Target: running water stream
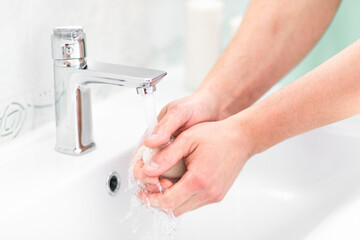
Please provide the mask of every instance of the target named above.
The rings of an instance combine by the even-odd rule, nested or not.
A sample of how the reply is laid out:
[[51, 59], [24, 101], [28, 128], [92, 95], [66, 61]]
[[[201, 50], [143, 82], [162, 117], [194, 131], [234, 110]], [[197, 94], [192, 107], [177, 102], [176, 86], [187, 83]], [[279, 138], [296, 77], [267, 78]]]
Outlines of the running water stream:
[[155, 128], [158, 122], [157, 121], [156, 109], [155, 98], [155, 93], [151, 93], [147, 94], [141, 95], [142, 99], [142, 103], [143, 103], [146, 120], [147, 121], [148, 133], [151, 134]]
[[[144, 204], [136, 197], [137, 193], [143, 190], [144, 188], [143, 184], [138, 181], [134, 179], [133, 172], [133, 166], [130, 166], [129, 171], [128, 187], [125, 191], [135, 191], [135, 193], [132, 197], [130, 201], [130, 209], [128, 213], [124, 218], [120, 220], [120, 224], [126, 221], [131, 221], [131, 226], [133, 234], [135, 235], [139, 232], [141, 227], [149, 223], [144, 223], [144, 215], [151, 215], [152, 221], [152, 231], [148, 231], [146, 234], [149, 239], [158, 240], [175, 240], [179, 226], [179, 220], [175, 218], [172, 212], [166, 211], [162, 211], [158, 209], [152, 208], [149, 203]], [[151, 134], [155, 128], [157, 124], [157, 119], [155, 103], [155, 98], [154, 93], [149, 93], [151, 94], [142, 95], [142, 101], [144, 108], [145, 115], [148, 129], [145, 135]], [[139, 151], [135, 154], [141, 154], [142, 156], [143, 151]], [[159, 184], [159, 191], [162, 190]], [[153, 236], [151, 239], [151, 235]]]

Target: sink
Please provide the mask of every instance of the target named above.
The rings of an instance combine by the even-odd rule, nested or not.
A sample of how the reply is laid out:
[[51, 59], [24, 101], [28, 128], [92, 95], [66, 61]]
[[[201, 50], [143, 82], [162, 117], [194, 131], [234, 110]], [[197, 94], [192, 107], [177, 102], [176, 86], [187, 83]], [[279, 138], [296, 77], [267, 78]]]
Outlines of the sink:
[[[182, 218], [181, 239], [234, 239], [261, 240], [304, 239], [308, 240], [349, 239], [360, 239], [359, 221], [360, 217], [360, 146], [360, 134], [343, 132], [339, 130], [334, 126], [328, 126], [290, 139], [250, 159], [223, 201], [219, 203], [189, 213]], [[357, 224], [347, 225], [338, 220], [336, 225], [333, 221], [326, 222], [332, 215], [342, 213], [344, 206], [348, 206], [350, 201], [352, 208], [346, 207], [347, 214], [351, 213], [356, 214], [351, 219], [358, 219]], [[324, 234], [330, 229], [334, 230], [338, 226], [347, 226], [348, 238], [329, 238], [330, 234]], [[200, 236], [192, 237], [191, 229], [198, 232]], [[344, 236], [340, 227], [338, 236]]]
[[[0, 239], [122, 239], [118, 236], [131, 235], [130, 221], [120, 224], [120, 218], [128, 213], [132, 191], [126, 191], [128, 162], [144, 128], [141, 116], [142, 112], [123, 111], [121, 106], [125, 99], [134, 99], [134, 109], [139, 109], [140, 105], [136, 107], [137, 92], [125, 90], [119, 92], [120, 97], [110, 99], [94, 106], [94, 121], [97, 143], [97, 150], [83, 156], [71, 156], [58, 153], [54, 150], [55, 142], [55, 126], [52, 122], [24, 136], [2, 146], [0, 150], [0, 189], [1, 193], [0, 204]], [[116, 194], [111, 194], [107, 183], [109, 175], [115, 171], [119, 177], [120, 189]]]
[[[141, 100], [132, 89], [119, 89], [115, 94], [103, 100], [93, 99], [94, 133], [97, 146], [96, 150], [82, 156], [69, 156], [55, 152], [55, 126], [53, 122], [47, 124], [28, 134], [0, 146], [0, 239], [85, 239], [89, 240], [106, 239], [154, 239], [150, 233], [153, 228], [153, 219], [148, 213], [140, 213], [141, 228], [134, 233], [134, 221], [124, 219], [130, 211], [130, 203], [133, 192], [126, 190], [129, 160], [146, 126]], [[360, 118], [356, 117], [350, 120], [335, 124], [292, 138], [253, 158], [248, 162], [224, 200], [220, 203], [207, 206], [180, 217], [180, 228], [177, 234], [179, 240], [222, 239], [270, 240], [293, 239], [332, 239], [328, 236], [335, 236], [334, 230], [339, 225], [338, 234], [346, 224], [346, 231], [356, 239], [360, 238], [358, 224], [348, 225], [349, 215], [354, 219], [360, 219], [360, 131], [348, 126], [350, 121], [360, 123]], [[172, 81], [171, 76], [158, 87], [157, 102], [162, 106], [172, 100], [189, 94], [180, 84]], [[110, 174], [117, 172], [119, 190], [115, 193], [109, 191], [108, 179]]]

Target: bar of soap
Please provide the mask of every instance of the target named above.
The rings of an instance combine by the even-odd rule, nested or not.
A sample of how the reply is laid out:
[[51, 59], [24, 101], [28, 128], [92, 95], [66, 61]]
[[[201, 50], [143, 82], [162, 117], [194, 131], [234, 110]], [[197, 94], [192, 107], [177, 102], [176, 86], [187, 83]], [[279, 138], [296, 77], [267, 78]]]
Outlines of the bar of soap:
[[[182, 158], [178, 163], [166, 172], [159, 177], [161, 178], [165, 178], [173, 181], [178, 179], [182, 177], [182, 175], [187, 171], [186, 166], [183, 160]], [[145, 148], [143, 152], [142, 159], [145, 164], [149, 162], [158, 152], [162, 150], [165, 146], [163, 146], [153, 149], [148, 148], [144, 146], [144, 148]]]
[[145, 164], [146, 164], [162, 149], [164, 148], [162, 147], [161, 147], [153, 149], [143, 146], [144, 148], [144, 150], [142, 155], [142, 159], [144, 163]]

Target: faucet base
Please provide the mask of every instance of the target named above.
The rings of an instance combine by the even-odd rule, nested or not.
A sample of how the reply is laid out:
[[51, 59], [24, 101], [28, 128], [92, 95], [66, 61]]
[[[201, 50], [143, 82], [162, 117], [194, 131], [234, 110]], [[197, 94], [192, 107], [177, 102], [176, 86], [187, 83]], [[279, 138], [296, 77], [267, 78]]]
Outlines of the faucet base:
[[95, 149], [96, 146], [95, 143], [90, 143], [90, 144], [86, 146], [82, 146], [74, 148], [67, 148], [56, 146], [55, 149], [57, 151], [65, 154], [79, 156], [89, 152]]
[[149, 69], [106, 63], [92, 62], [86, 60], [85, 34], [82, 27], [77, 26], [71, 27], [59, 27], [55, 29], [52, 38], [52, 53], [54, 61], [55, 102], [56, 118], [56, 145], [55, 149], [59, 152], [71, 155], [80, 155], [91, 151], [96, 146], [93, 142], [92, 120], [90, 84], [108, 84], [118, 86], [136, 88], [139, 94], [150, 94], [156, 90], [156, 85], [167, 73], [159, 70]]

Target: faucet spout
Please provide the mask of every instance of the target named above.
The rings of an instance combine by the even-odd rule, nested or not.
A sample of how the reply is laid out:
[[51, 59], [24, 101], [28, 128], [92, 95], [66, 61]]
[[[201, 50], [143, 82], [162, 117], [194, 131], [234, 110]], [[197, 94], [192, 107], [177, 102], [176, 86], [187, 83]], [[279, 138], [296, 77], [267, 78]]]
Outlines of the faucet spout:
[[156, 91], [156, 86], [167, 73], [163, 71], [143, 68], [106, 63], [87, 61], [86, 57], [85, 34], [82, 27], [62, 27], [55, 28], [52, 37], [52, 48], [54, 63], [55, 97], [56, 123], [56, 150], [62, 153], [74, 155], [79, 155], [94, 149], [95, 145], [93, 138], [90, 90], [89, 85], [94, 84], [107, 84], [136, 89], [138, 94], [146, 94]]
[[81, 69], [74, 74], [75, 76], [80, 77], [81, 84], [97, 83], [114, 85], [133, 88], [149, 88], [155, 86], [167, 73], [163, 71], [143, 68], [128, 66], [106, 63], [88, 61], [86, 67]]

